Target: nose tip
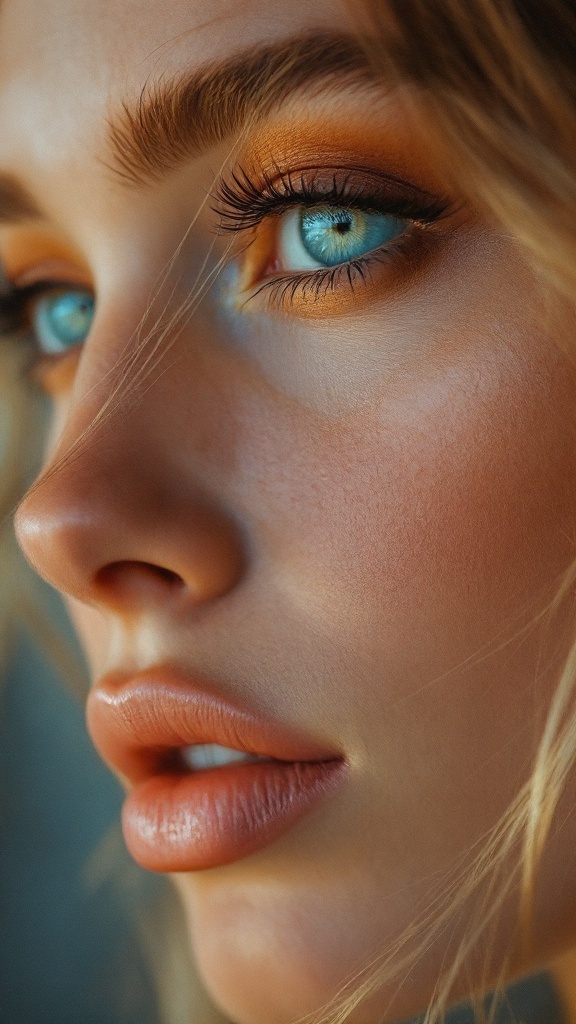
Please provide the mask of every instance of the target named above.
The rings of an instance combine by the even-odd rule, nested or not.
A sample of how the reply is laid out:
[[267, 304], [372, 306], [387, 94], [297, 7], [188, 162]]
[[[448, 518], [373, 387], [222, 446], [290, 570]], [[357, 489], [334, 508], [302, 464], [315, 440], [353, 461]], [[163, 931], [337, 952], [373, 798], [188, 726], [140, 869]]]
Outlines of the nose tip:
[[21, 502], [15, 517], [16, 534], [22, 550], [36, 572], [63, 593], [78, 600], [122, 613], [152, 608], [155, 603], [178, 599], [195, 605], [218, 599], [236, 586], [244, 572], [245, 559], [241, 535], [235, 519], [220, 503], [195, 489], [163, 486], [143, 472], [136, 481], [120, 474], [90, 472], [88, 481], [80, 459], [41, 478]]

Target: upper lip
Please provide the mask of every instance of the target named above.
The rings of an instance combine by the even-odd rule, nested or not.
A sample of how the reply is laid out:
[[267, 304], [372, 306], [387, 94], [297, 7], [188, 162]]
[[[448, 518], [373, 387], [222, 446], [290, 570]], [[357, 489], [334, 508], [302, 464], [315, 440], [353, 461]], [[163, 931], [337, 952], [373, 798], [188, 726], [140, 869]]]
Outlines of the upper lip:
[[162, 772], [182, 767], [177, 752], [183, 747], [199, 744], [216, 744], [275, 760], [310, 762], [343, 760], [342, 754], [329, 745], [316, 741], [221, 693], [213, 686], [170, 666], [157, 666], [138, 672], [112, 672], [103, 677], [90, 693], [87, 708], [88, 727], [96, 748], [107, 763], [132, 784]]

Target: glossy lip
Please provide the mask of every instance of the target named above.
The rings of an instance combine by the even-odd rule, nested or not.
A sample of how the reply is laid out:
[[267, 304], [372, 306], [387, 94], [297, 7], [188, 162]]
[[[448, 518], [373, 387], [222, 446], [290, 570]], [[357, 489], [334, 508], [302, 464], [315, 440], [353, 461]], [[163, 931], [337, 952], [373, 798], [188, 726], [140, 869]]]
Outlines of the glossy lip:
[[[210, 686], [163, 665], [133, 674], [118, 672], [106, 675], [88, 696], [87, 725], [95, 746], [106, 763], [126, 780], [130, 789], [123, 811], [123, 832], [130, 852], [143, 867], [160, 871], [189, 871], [228, 864], [273, 843], [322, 799], [330, 796], [341, 786], [347, 773], [343, 754], [309, 739], [213, 691]], [[185, 746], [213, 743], [258, 755], [266, 761], [230, 764], [224, 767], [193, 772], [183, 764], [179, 751]]]

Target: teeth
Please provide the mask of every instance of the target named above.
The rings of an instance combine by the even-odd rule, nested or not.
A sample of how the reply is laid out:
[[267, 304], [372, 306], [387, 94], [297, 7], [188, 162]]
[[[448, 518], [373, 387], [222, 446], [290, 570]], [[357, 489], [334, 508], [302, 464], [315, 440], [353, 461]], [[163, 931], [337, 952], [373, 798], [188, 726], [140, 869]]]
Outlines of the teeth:
[[194, 770], [206, 770], [221, 767], [233, 763], [243, 762], [248, 763], [266, 760], [265, 758], [252, 754], [214, 744], [199, 744], [182, 748], [181, 755], [186, 765]]

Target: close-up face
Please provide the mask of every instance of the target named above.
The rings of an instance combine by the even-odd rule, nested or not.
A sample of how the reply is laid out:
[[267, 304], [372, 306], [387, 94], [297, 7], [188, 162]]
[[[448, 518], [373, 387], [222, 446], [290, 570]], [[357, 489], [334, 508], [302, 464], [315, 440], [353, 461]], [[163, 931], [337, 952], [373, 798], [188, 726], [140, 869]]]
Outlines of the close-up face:
[[[0, 15], [0, 257], [10, 297], [5, 300], [30, 350], [30, 386], [47, 392], [54, 410], [43, 472], [16, 515], [19, 541], [34, 568], [64, 594], [90, 667], [88, 726], [98, 750], [129, 791], [123, 819], [127, 846], [142, 866], [176, 875], [202, 977], [215, 1002], [239, 1024], [283, 1024], [321, 1009], [351, 977], [409, 929], [444, 878], [465, 862], [526, 781], [571, 633], [571, 601], [549, 607], [574, 554], [576, 375], [565, 348], [572, 317], [540, 296], [536, 279], [508, 234], [454, 190], [434, 139], [401, 94], [376, 78], [354, 40], [354, 13], [337, 1], [203, 0], [1, 0]], [[556, 868], [576, 840], [570, 818], [553, 842], [538, 902], [538, 943], [516, 970], [530, 969], [573, 941], [576, 879]], [[390, 983], [357, 1018], [364, 1024], [404, 1018], [425, 1009], [446, 952], [447, 937], [420, 956], [407, 981]], [[496, 950], [513, 940], [512, 907], [494, 941]], [[467, 923], [468, 907], [453, 928], [454, 943]]]

